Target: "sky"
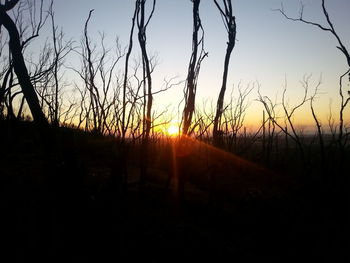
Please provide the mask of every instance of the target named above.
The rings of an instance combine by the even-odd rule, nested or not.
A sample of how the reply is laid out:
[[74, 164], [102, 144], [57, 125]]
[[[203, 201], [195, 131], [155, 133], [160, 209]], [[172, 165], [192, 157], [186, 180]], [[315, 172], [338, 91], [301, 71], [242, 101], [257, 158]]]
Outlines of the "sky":
[[[338, 87], [339, 76], [347, 70], [345, 58], [336, 47], [337, 43], [333, 36], [312, 26], [286, 20], [281, 14], [273, 10], [280, 7], [282, 2], [286, 12], [291, 16], [297, 16], [300, 6], [300, 1], [292, 0], [232, 0], [237, 24], [237, 41], [231, 57], [229, 74], [227, 96], [231, 93], [231, 89], [240, 83], [242, 88], [259, 84], [261, 93], [273, 99], [280, 98], [285, 80], [288, 88], [287, 95], [292, 106], [303, 96], [303, 89], [299, 82], [305, 75], [311, 75], [310, 86], [312, 90], [322, 76], [321, 94], [315, 103], [317, 113], [325, 120], [329, 114], [329, 104], [331, 99], [336, 111], [339, 102]], [[192, 4], [190, 0], [157, 0], [155, 12], [147, 30], [147, 47], [150, 54], [156, 54], [159, 62], [153, 75], [155, 91], [163, 85], [163, 79], [178, 76], [179, 80], [185, 80], [191, 51], [192, 17]], [[89, 29], [92, 39], [98, 40], [98, 32], [104, 32], [111, 44], [117, 35], [122, 45], [127, 46], [134, 4], [133, 0], [54, 0], [54, 7], [57, 25], [63, 28], [67, 39], [71, 39], [79, 43], [89, 10], [94, 9]], [[199, 78], [197, 94], [197, 104], [200, 105], [205, 99], [214, 105], [220, 90], [227, 35], [219, 13], [212, 0], [202, 0], [200, 6], [200, 14], [205, 33], [205, 49], [209, 55], [203, 62]], [[348, 13], [350, 9], [350, 0], [327, 0], [326, 6], [336, 30], [346, 46], [350, 51], [350, 17]], [[155, 107], [161, 108], [170, 105], [176, 108], [183, 96], [184, 85], [179, 85], [166, 93], [155, 96]], [[325, 24], [321, 6], [321, 0], [304, 0], [304, 18], [313, 21]], [[257, 123], [261, 117], [261, 104], [257, 102], [257, 88], [252, 91], [250, 98], [251, 102], [247, 116], [247, 123]], [[310, 122], [312, 113], [300, 112], [298, 120], [304, 123]], [[138, 57], [139, 48], [135, 44], [133, 57]]]

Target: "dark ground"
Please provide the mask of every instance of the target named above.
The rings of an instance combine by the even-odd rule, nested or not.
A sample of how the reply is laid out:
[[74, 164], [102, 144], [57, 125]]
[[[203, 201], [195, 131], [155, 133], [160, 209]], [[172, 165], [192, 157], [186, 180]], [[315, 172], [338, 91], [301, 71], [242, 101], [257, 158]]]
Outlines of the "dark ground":
[[185, 198], [180, 205], [159, 179], [148, 180], [141, 195], [136, 180], [138, 172], [132, 161], [129, 165], [130, 177], [127, 194], [122, 194], [119, 181], [111, 177], [117, 152], [110, 139], [64, 129], [56, 139], [60, 155], [48, 153], [48, 147], [41, 142], [41, 138], [28, 122], [12, 125], [1, 123], [0, 192], [0, 203], [2, 224], [1, 237], [3, 243], [1, 257], [10, 256], [4, 262], [27, 262], [31, 259], [48, 262], [188, 262], [287, 262], [297, 262], [303, 260], [311, 262], [349, 262], [348, 216], [348, 201], [314, 184], [300, 182], [289, 190], [285, 185], [279, 194], [265, 196], [257, 191], [238, 195], [233, 192], [219, 195], [210, 203], [208, 191], [193, 182], [186, 184]]

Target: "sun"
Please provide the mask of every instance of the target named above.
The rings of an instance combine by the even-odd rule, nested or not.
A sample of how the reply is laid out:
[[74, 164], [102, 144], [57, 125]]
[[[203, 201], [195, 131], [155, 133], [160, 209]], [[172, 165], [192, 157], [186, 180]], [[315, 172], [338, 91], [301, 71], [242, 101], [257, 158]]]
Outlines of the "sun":
[[170, 125], [167, 129], [167, 134], [170, 136], [177, 136], [179, 133], [179, 127], [175, 125]]

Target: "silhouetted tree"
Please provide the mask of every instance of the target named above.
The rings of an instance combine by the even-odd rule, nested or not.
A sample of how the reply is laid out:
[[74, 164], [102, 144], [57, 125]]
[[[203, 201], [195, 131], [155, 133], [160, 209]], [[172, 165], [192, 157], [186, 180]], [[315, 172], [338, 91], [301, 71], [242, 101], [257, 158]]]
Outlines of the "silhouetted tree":
[[243, 127], [247, 109], [249, 105], [248, 98], [249, 95], [255, 87], [248, 85], [244, 90], [239, 83], [238, 88], [238, 96], [236, 99], [233, 95], [233, 89], [230, 96], [227, 107], [225, 109], [224, 113], [222, 117], [223, 118], [222, 125], [222, 133], [226, 135], [226, 143], [227, 147], [235, 152], [234, 149], [237, 145], [237, 139], [239, 133]]
[[157, 0], [153, 0], [152, 7], [151, 11], [148, 17], [146, 19], [145, 12], [145, 8], [146, 0], [137, 0], [137, 18], [138, 34], [138, 38], [141, 50], [142, 60], [143, 78], [144, 96], [144, 137], [147, 141], [151, 130], [152, 120], [152, 106], [153, 102], [152, 87], [152, 77], [151, 75], [152, 71], [152, 67], [151, 62], [148, 55], [146, 45], [146, 38], [147, 40], [146, 33], [147, 27], [153, 15], [155, 9], [156, 1]]
[[11, 52], [14, 72], [15, 72], [24, 95], [31, 111], [34, 121], [43, 127], [48, 126], [48, 122], [40, 106], [38, 98], [33, 85], [30, 78], [25, 62], [22, 51], [23, 49], [23, 45], [20, 41], [20, 35], [15, 23], [7, 13], [10, 10], [15, 7], [19, 0], [5, 1], [5, 4], [0, 4], [0, 25], [3, 25], [9, 33], [9, 48]]
[[136, 17], [138, 13], [139, 5], [138, 1], [135, 2], [135, 6], [134, 13], [132, 19], [132, 24], [130, 32], [129, 42], [128, 49], [126, 53], [125, 65], [124, 74], [122, 102], [122, 119], [121, 130], [122, 138], [124, 141], [126, 133], [126, 132], [128, 128], [128, 121], [126, 121], [127, 100], [127, 93], [128, 77], [129, 61], [133, 46], [133, 36], [135, 25], [135, 23]]
[[[184, 91], [184, 107], [182, 119], [182, 131], [183, 135], [189, 135], [189, 130], [192, 120], [193, 115], [195, 110], [195, 101], [197, 86], [197, 82], [200, 69], [201, 63], [208, 53], [204, 52], [204, 32], [199, 14], [199, 10], [200, 0], [191, 0], [193, 3], [193, 22], [192, 45], [192, 51], [188, 71], [185, 90]], [[201, 30], [201, 36], [198, 35]]]
[[142, 69], [143, 101], [143, 115], [142, 136], [143, 140], [142, 145], [142, 152], [140, 156], [141, 160], [140, 190], [143, 191], [143, 187], [146, 179], [146, 166], [148, 162], [148, 146], [149, 138], [152, 126], [152, 106], [153, 102], [152, 87], [152, 76], [153, 67], [150, 59], [147, 52], [146, 43], [147, 37], [146, 33], [147, 27], [153, 15], [155, 10], [156, 0], [153, 0], [150, 14], [146, 18], [145, 9], [146, 0], [136, 0], [137, 17], [138, 39], [141, 51], [142, 65]]
[[[344, 111], [348, 104], [350, 100], [350, 90], [344, 96], [343, 85], [343, 79], [347, 74], [350, 82], [350, 55], [346, 47], [335, 29], [325, 5], [325, 0], [322, 0], [322, 8], [323, 14], [327, 22], [325, 26], [319, 23], [310, 21], [304, 19], [303, 13], [304, 11], [304, 6], [301, 2], [301, 7], [299, 12], [299, 16], [295, 18], [288, 16], [284, 10], [283, 6], [279, 9], [275, 10], [282, 14], [286, 19], [300, 22], [317, 27], [324, 31], [328, 32], [335, 38], [338, 43], [337, 47], [343, 54], [345, 56], [348, 67], [345, 73], [340, 76], [339, 81], [339, 92], [341, 99], [339, 115], [339, 126], [338, 143], [341, 149], [343, 149], [345, 145], [348, 140], [349, 132], [344, 131]], [[343, 159], [343, 153], [341, 158]]]
[[40, 51], [37, 59], [34, 60], [30, 57], [26, 60], [30, 62], [31, 67], [29, 70], [32, 82], [39, 98], [40, 106], [50, 122], [53, 126], [58, 127], [60, 123], [60, 119], [64, 114], [66, 119], [68, 114], [72, 109], [73, 105], [71, 104], [65, 105], [63, 97], [63, 88], [64, 84], [62, 80], [63, 78], [62, 68], [66, 57], [69, 55], [73, 48], [72, 46], [73, 42], [70, 40], [66, 41], [64, 38], [64, 34], [62, 30], [57, 27], [55, 23], [55, 17], [53, 7], [53, 2], [51, 2], [48, 9], [46, 19], [50, 21], [51, 37], [46, 40], [43, 47]]
[[[288, 106], [286, 99], [287, 85], [287, 81], [285, 80], [284, 88], [280, 104], [282, 108], [284, 115], [282, 119], [284, 119], [284, 123], [282, 123], [281, 116], [278, 116], [277, 108], [278, 104], [272, 101], [269, 97], [261, 95], [260, 90], [258, 90], [258, 101], [262, 103], [267, 114], [269, 121], [273, 126], [273, 131], [277, 127], [285, 134], [294, 141], [299, 151], [301, 161], [302, 161], [304, 168], [306, 168], [307, 162], [305, 152], [305, 147], [302, 141], [301, 135], [299, 134], [294, 122], [294, 118], [296, 111], [300, 110], [303, 105], [309, 100], [308, 94], [309, 86], [304, 84], [309, 82], [309, 77], [304, 77], [302, 84], [304, 89], [304, 93], [302, 98], [299, 103], [291, 107]], [[271, 149], [271, 146], [267, 147]]]
[[[279, 9], [277, 9], [286, 19], [294, 21], [297, 21], [317, 27], [324, 31], [329, 32], [335, 37], [337, 41], [339, 46], [336, 47], [344, 54], [344, 55], [346, 59], [347, 63], [350, 69], [350, 55], [348, 51], [343, 42], [336, 31], [332, 22], [330, 18], [327, 10], [325, 6], [325, 0], [322, 0], [322, 9], [324, 17], [326, 18], [327, 24], [328, 25], [324, 26], [319, 23], [314, 22], [306, 20], [303, 18], [304, 7], [303, 3], [301, 3], [301, 7], [299, 12], [299, 16], [295, 18], [288, 16], [284, 10], [283, 6]], [[350, 79], [350, 74], [348, 71], [349, 77]]]
[[[81, 50], [79, 53], [81, 57], [82, 68], [79, 70], [72, 68], [80, 77], [88, 94], [83, 91], [80, 92], [84, 104], [82, 107], [85, 111], [85, 125], [86, 129], [91, 129], [95, 132], [102, 134], [107, 132], [110, 133], [111, 128], [111, 124], [108, 120], [111, 115], [112, 109], [118, 101], [119, 92], [120, 86], [118, 80], [114, 91], [113, 89], [112, 91], [114, 82], [112, 80], [115, 76], [115, 69], [119, 61], [124, 56], [117, 38], [116, 45], [115, 56], [108, 57], [111, 53], [111, 49], [105, 48], [105, 36], [102, 32], [100, 35], [100, 49], [92, 42], [88, 31], [88, 27], [92, 14], [94, 10], [90, 10], [88, 17], [85, 23]], [[91, 120], [93, 124], [89, 124]]]
[[[326, 165], [325, 149], [325, 145], [323, 136], [323, 132], [321, 123], [318, 117], [314, 108], [314, 104], [313, 104], [315, 99], [318, 94], [318, 90], [320, 85], [321, 85], [321, 81], [320, 80], [318, 84], [315, 88], [314, 93], [310, 98], [310, 107], [313, 118], [316, 126], [317, 132], [317, 137], [318, 137], [321, 154], [321, 164], [323, 168], [326, 168], [325, 163]], [[308, 80], [306, 79], [304, 79], [303, 84], [304, 86], [308, 86]], [[324, 173], [326, 172], [326, 169], [323, 169]]]
[[72, 41], [64, 42], [63, 37], [64, 39], [64, 34], [62, 30], [59, 30], [55, 23], [55, 16], [53, 8], [53, 3], [52, 1], [48, 12], [50, 17], [52, 30], [53, 58], [52, 64], [51, 69], [52, 67], [53, 87], [53, 107], [52, 105], [53, 111], [51, 121], [54, 126], [59, 126], [60, 116], [60, 104], [59, 100], [60, 86], [59, 82], [60, 80], [59, 71], [62, 65], [62, 60], [71, 52], [72, 48]]
[[235, 16], [233, 16], [233, 12], [231, 0], [222, 0], [223, 4], [223, 8], [216, 0], [213, 1], [219, 10], [227, 32], [228, 34], [228, 39], [225, 58], [224, 63], [224, 69], [222, 81], [222, 84], [218, 98], [217, 103], [216, 113], [214, 121], [213, 134], [214, 143], [218, 145], [220, 134], [220, 126], [221, 118], [223, 113], [224, 107], [223, 108], [227, 81], [230, 58], [232, 52], [235, 45], [236, 37], [236, 25]]

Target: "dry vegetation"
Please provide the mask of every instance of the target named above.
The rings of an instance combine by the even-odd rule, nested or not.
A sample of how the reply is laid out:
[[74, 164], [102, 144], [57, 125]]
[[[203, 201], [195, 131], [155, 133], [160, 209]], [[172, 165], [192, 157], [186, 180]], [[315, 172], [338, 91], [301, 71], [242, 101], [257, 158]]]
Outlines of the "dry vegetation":
[[[79, 262], [89, 260], [103, 262], [111, 259], [131, 262], [137, 259], [146, 262], [177, 262], [186, 260], [220, 262], [228, 257], [230, 261], [251, 262], [264, 259], [281, 262], [303, 260], [315, 261], [325, 259], [344, 263], [345, 257], [348, 196], [349, 133], [346, 112], [350, 98], [345, 88], [349, 80], [349, 69], [339, 77], [339, 117], [329, 119], [328, 128], [320, 122], [313, 104], [317, 96], [320, 82], [311, 93], [307, 76], [302, 82], [305, 92], [301, 101], [294, 106], [288, 106], [285, 89], [279, 104], [259, 92], [257, 99], [263, 107], [261, 125], [253, 132], [247, 132], [244, 123], [251, 88], [238, 90], [238, 98], [225, 98], [226, 85], [230, 55], [234, 47], [236, 24], [230, 0], [214, 1], [224, 22], [229, 38], [224, 65], [223, 81], [216, 109], [212, 112], [198, 107], [195, 102], [200, 66], [207, 54], [204, 48], [204, 29], [201, 23], [199, 9], [200, 0], [193, 0], [193, 23], [192, 50], [184, 92], [184, 102], [179, 135], [170, 137], [157, 128], [171, 124], [172, 118], [168, 118], [166, 110], [157, 113], [153, 108], [153, 96], [182, 83], [174, 79], [167, 80], [161, 90], [153, 90], [152, 76], [157, 60], [148, 54], [146, 43], [147, 30], [157, 2], [136, 0], [130, 33], [130, 41], [125, 53], [118, 41], [114, 50], [106, 47], [103, 33], [99, 43], [94, 43], [89, 34], [89, 24], [93, 18], [93, 10], [89, 13], [83, 31], [82, 41], [78, 48], [71, 40], [66, 40], [56, 25], [53, 5], [46, 6], [43, 1], [24, 1], [12, 0], [0, 5], [0, 24], [2, 28], [0, 39], [0, 132], [1, 144], [0, 169], [1, 193], [0, 202], [5, 221], [4, 237], [12, 261], [23, 262], [30, 258], [61, 262]], [[334, 29], [322, 0], [322, 6], [329, 28], [304, 20], [302, 10], [299, 18], [289, 18], [283, 9], [279, 10], [286, 18], [319, 27], [335, 37], [350, 67], [349, 53]], [[308, 106], [314, 121], [314, 133], [304, 134], [296, 128], [295, 113]], [[52, 29], [52, 39], [48, 40], [36, 60], [27, 51], [47, 23]], [[64, 70], [72, 70], [79, 78], [72, 93], [66, 91], [63, 74]], [[132, 43], [136, 34], [142, 58], [133, 65], [128, 63], [135, 47]], [[80, 67], [63, 67], [70, 52], [80, 57]], [[124, 68], [123, 73], [115, 74], [120, 67]], [[33, 17], [28, 24], [25, 16]]]

